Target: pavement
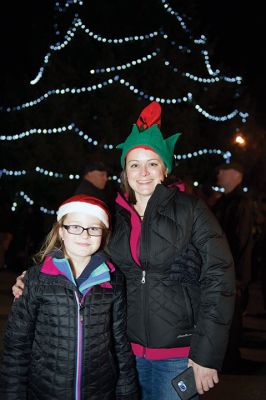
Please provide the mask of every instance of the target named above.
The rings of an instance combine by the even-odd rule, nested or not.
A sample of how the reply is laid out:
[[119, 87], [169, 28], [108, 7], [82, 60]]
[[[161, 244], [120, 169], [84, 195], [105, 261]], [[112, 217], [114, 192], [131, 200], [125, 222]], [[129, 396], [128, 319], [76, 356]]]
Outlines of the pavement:
[[[262, 400], [266, 399], [266, 314], [263, 305], [260, 281], [250, 283], [250, 297], [247, 309], [243, 317], [244, 335], [242, 346], [240, 349], [242, 360], [237, 369], [234, 373], [219, 375], [220, 381], [214, 388], [199, 398], [202, 400]], [[11, 288], [15, 281], [17, 273], [6, 270], [0, 270], [0, 360], [3, 348], [3, 338], [6, 321], [13, 299]]]

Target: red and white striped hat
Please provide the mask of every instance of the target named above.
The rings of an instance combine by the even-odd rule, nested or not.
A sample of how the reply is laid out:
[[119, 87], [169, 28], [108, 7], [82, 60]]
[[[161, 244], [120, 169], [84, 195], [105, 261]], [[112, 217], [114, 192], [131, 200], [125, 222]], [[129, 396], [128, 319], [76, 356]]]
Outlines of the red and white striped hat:
[[106, 205], [104, 202], [97, 198], [83, 194], [79, 194], [71, 197], [64, 201], [60, 206], [57, 213], [57, 222], [65, 215], [69, 213], [83, 213], [88, 215], [92, 215], [96, 217], [108, 228], [110, 223], [110, 214]]

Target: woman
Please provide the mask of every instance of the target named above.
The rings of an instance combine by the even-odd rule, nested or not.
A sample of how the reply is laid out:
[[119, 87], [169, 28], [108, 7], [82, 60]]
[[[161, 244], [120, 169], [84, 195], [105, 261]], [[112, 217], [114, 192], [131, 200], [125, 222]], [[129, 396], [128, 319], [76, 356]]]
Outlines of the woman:
[[171, 380], [189, 365], [193, 367], [198, 393], [202, 394], [218, 383], [218, 371], [222, 366], [234, 305], [234, 271], [232, 257], [225, 237], [214, 216], [201, 200], [172, 188], [165, 187], [162, 182], [171, 171], [175, 143], [179, 135], [164, 139], [160, 130], [160, 105], [154, 102], [144, 109], [125, 142], [117, 146], [122, 150], [121, 163], [123, 170], [124, 196], [119, 194], [117, 198], [117, 210], [113, 235], [109, 246], [112, 260], [126, 276], [127, 290], [128, 336], [135, 354], [142, 395], [142, 400], [173, 400], [178, 398], [171, 384]]
[[[160, 106], [154, 102], [144, 110], [126, 141], [118, 146], [122, 151], [121, 162], [123, 170], [125, 196], [118, 195], [117, 199], [118, 207], [114, 231], [109, 248], [112, 258], [126, 277], [127, 285], [128, 320], [128, 334], [136, 359], [143, 399], [176, 399], [176, 394], [171, 386], [171, 379], [189, 365], [193, 367], [198, 392], [202, 394], [218, 382], [217, 370], [221, 368], [234, 306], [234, 273], [232, 257], [223, 233], [215, 218], [202, 201], [177, 190], [165, 187], [162, 183], [171, 170], [175, 143], [179, 136], [177, 133], [165, 141], [159, 128], [160, 122]], [[195, 262], [195, 250], [201, 255], [201, 264]], [[186, 255], [187, 262], [182, 265]]]

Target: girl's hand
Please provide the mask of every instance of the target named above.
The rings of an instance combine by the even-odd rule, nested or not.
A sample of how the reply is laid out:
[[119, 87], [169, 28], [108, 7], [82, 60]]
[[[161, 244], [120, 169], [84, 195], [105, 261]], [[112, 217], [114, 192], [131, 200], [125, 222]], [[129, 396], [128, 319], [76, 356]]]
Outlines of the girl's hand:
[[217, 370], [209, 368], [204, 367], [196, 363], [190, 359], [189, 360], [188, 366], [192, 366], [194, 373], [196, 384], [197, 390], [199, 394], [203, 394], [211, 388], [213, 388], [215, 384], [217, 384], [219, 381]]
[[23, 271], [23, 273], [19, 276], [16, 279], [16, 281], [15, 285], [12, 286], [12, 292], [15, 298], [19, 298], [22, 294], [24, 289], [24, 279], [26, 272], [27, 271]]

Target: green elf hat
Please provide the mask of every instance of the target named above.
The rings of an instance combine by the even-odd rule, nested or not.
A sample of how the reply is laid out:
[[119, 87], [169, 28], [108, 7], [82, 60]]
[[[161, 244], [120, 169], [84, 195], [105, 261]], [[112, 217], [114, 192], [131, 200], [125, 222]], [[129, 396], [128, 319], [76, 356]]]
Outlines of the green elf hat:
[[122, 168], [124, 169], [125, 159], [129, 151], [137, 147], [142, 147], [151, 149], [161, 157], [165, 164], [169, 173], [171, 172], [175, 145], [180, 135], [180, 133], [175, 134], [168, 138], [164, 139], [159, 127], [161, 122], [160, 118], [161, 114], [161, 108], [160, 104], [154, 101], [142, 111], [136, 125], [134, 124], [131, 132], [124, 143], [119, 144], [117, 148], [122, 150], [121, 161]]

